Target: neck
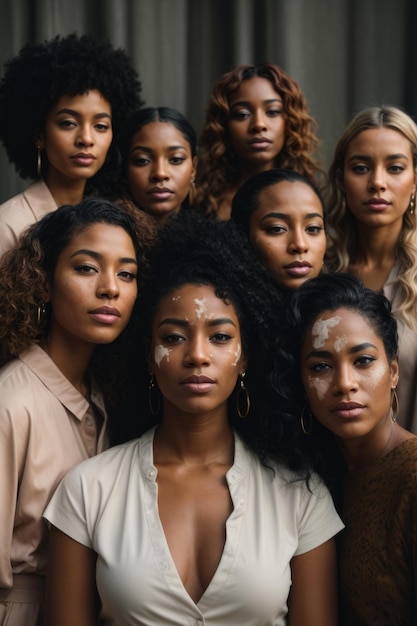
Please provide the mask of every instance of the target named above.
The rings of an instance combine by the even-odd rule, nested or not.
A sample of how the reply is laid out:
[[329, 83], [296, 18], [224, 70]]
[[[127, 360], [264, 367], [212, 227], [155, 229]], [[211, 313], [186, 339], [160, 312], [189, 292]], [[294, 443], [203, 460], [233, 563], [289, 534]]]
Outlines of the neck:
[[222, 411], [222, 416], [219, 411], [216, 415], [196, 415], [173, 413], [169, 407], [164, 406], [164, 419], [155, 434], [154, 446], [156, 462], [177, 462], [202, 465], [217, 462], [232, 465], [234, 453], [234, 437], [233, 432], [228, 422], [226, 410]]
[[357, 256], [356, 262], [371, 265], [379, 265], [385, 263], [395, 263], [397, 247], [402, 228], [402, 223], [378, 228], [360, 226], [358, 230], [359, 238], [359, 252]]
[[46, 175], [45, 182], [58, 207], [67, 204], [77, 204], [82, 200], [86, 185], [86, 181], [82, 180], [64, 179], [56, 180], [51, 176]]
[[69, 381], [84, 397], [88, 398], [89, 394], [89, 388], [86, 373], [95, 349], [94, 345], [75, 346], [73, 341], [67, 343], [62, 340], [58, 342], [54, 340], [53, 336], [49, 336], [41, 346], [58, 368]]

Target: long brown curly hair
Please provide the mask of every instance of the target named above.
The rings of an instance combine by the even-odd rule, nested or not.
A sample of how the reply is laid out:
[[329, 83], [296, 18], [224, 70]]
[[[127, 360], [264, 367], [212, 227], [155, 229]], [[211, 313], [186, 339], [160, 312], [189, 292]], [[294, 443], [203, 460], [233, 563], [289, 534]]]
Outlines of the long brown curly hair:
[[199, 161], [197, 180], [197, 203], [203, 207], [208, 215], [215, 215], [224, 192], [238, 179], [239, 169], [228, 142], [227, 123], [230, 117], [230, 108], [229, 104], [231, 97], [239, 88], [243, 81], [256, 77], [264, 78], [270, 81], [274, 89], [282, 98], [286, 133], [284, 147], [276, 158], [275, 167], [291, 169], [305, 176], [316, 183], [325, 173], [314, 155], [318, 148], [319, 143], [315, 133], [317, 124], [309, 112], [306, 100], [297, 83], [278, 66], [270, 63], [257, 65], [241, 65], [226, 73], [220, 78], [214, 87], [208, 102], [205, 121], [200, 140], [201, 155]]
[[[0, 261], [0, 366], [16, 357], [29, 348], [32, 343], [41, 343], [47, 339], [50, 330], [48, 306], [47, 304], [49, 287], [52, 283], [58, 259], [63, 249], [67, 246], [74, 236], [92, 224], [103, 223], [122, 227], [131, 238], [134, 245], [138, 264], [138, 286], [142, 285], [149, 269], [147, 255], [153, 245], [156, 232], [146, 215], [138, 211], [133, 214], [105, 200], [92, 198], [88, 198], [76, 205], [66, 205], [48, 214], [38, 222], [27, 229], [21, 238], [18, 247], [7, 252]], [[111, 349], [104, 345], [98, 347], [99, 357], [95, 354], [92, 370], [103, 373], [103, 363], [107, 361], [107, 352], [110, 366], [105, 374], [106, 379], [109, 384], [117, 377], [113, 371], [117, 366], [117, 355], [123, 345], [128, 339], [130, 328], [129, 324], [122, 334], [112, 345]]]

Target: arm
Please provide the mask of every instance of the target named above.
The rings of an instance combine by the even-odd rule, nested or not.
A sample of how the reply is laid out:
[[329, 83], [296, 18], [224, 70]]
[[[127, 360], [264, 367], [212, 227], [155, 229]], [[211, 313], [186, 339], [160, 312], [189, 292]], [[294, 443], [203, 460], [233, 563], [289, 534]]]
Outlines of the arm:
[[46, 626], [96, 626], [99, 608], [99, 599], [95, 582], [96, 566], [96, 552], [72, 539], [51, 525], [46, 592], [45, 622]]
[[291, 562], [292, 580], [292, 585], [288, 603], [289, 608], [288, 617], [288, 626], [337, 626], [337, 578], [335, 541], [331, 539], [314, 549], [303, 554], [294, 557]]

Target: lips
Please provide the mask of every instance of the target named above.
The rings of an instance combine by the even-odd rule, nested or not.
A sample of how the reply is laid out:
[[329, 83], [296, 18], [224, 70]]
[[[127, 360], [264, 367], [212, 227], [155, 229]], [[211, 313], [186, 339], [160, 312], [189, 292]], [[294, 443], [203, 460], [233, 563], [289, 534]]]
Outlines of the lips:
[[172, 189], [163, 187], [154, 187], [147, 192], [147, 195], [151, 196], [152, 198], [157, 200], [162, 201], [170, 199], [175, 192]]
[[390, 205], [390, 203], [386, 200], [382, 198], [378, 198], [374, 197], [365, 202], [365, 205], [373, 210], [380, 211], [386, 209], [386, 207]]
[[269, 147], [269, 146], [272, 142], [271, 140], [265, 137], [255, 137], [249, 141], [249, 145], [255, 148], [260, 148], [258, 149]]
[[104, 306], [88, 312], [93, 319], [102, 323], [108, 324], [112, 324], [117, 322], [121, 315], [118, 309], [114, 307], [108, 307]]
[[284, 270], [289, 274], [293, 276], [304, 276], [309, 273], [312, 268], [312, 266], [309, 262], [305, 261], [295, 261], [285, 266], [284, 265]]
[[194, 393], [206, 393], [212, 389], [215, 384], [213, 380], [205, 376], [193, 375], [182, 380], [180, 384], [184, 388]]
[[95, 160], [96, 162], [96, 158], [93, 154], [89, 153], [77, 153], [71, 157], [73, 161], [74, 161], [78, 164], [83, 166], [87, 166], [91, 165]]
[[358, 417], [364, 412], [366, 408], [363, 404], [356, 402], [341, 402], [332, 407], [332, 412], [339, 417], [345, 419], [350, 419]]

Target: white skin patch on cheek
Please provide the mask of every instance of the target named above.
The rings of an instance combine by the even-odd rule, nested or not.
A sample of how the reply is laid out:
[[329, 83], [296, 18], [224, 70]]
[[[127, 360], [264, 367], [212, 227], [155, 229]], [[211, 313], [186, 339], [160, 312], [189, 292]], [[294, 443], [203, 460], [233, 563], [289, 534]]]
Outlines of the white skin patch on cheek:
[[155, 348], [154, 353], [154, 360], [158, 367], [160, 367], [160, 364], [163, 358], [166, 358], [167, 362], [169, 362], [169, 355], [171, 351], [171, 349], [165, 348], [167, 347], [161, 345], [157, 345]]
[[335, 338], [334, 345], [334, 351], [339, 352], [344, 349], [347, 344], [348, 340], [347, 336], [346, 335], [342, 335]]
[[334, 316], [334, 317], [324, 320], [320, 318], [313, 324], [312, 331], [312, 344], [314, 349], [318, 349], [324, 345], [329, 336], [329, 330], [336, 326], [341, 320], [341, 316]]
[[232, 366], [235, 367], [238, 365], [242, 352], [240, 343], [238, 343], [237, 346], [236, 351], [234, 351], [230, 350], [229, 352], [235, 356], [235, 360], [232, 362]]
[[181, 296], [179, 295], [177, 296], [172, 297], [172, 302], [173, 302], [177, 301], [181, 299]]
[[379, 384], [386, 372], [387, 368], [386, 364], [381, 361], [377, 361], [379, 362], [374, 362], [373, 367], [369, 371], [369, 383], [372, 388], [376, 388]]
[[319, 400], [322, 400], [326, 394], [330, 386], [330, 382], [317, 377], [308, 377], [308, 384], [310, 388], [315, 390]]
[[206, 300], [205, 298], [200, 299], [196, 298], [195, 297], [194, 301], [197, 306], [196, 310], [195, 311], [196, 316], [199, 320], [202, 316], [202, 315], [207, 314], [207, 308], [205, 304]]

